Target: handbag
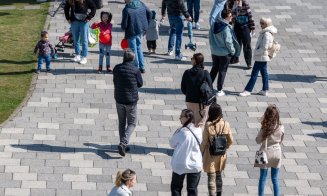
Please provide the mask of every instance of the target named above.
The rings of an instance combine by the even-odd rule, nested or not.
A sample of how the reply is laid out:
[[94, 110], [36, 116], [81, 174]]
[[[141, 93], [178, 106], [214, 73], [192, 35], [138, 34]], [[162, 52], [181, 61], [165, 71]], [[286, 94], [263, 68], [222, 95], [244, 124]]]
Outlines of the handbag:
[[255, 158], [255, 163], [257, 164], [261, 164], [263, 165], [268, 163], [267, 152], [266, 154], [267, 150], [267, 139], [266, 137], [265, 144], [265, 149], [256, 151]]
[[218, 133], [212, 137], [211, 142], [209, 139], [209, 152], [211, 156], [220, 156], [225, 154], [226, 153], [227, 143], [227, 139], [225, 135], [223, 133], [225, 125], [225, 121], [224, 120], [224, 125], [220, 133]]

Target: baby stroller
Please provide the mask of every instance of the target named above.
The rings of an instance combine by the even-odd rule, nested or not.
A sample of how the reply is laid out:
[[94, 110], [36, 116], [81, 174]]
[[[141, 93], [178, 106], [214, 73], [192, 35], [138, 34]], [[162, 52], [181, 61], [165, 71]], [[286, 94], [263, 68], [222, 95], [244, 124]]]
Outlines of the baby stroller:
[[[71, 29], [69, 31], [64, 34], [64, 36], [60, 36], [59, 38], [59, 42], [57, 43], [55, 47], [57, 51], [64, 52], [64, 50], [66, 47], [73, 48], [74, 46], [73, 38], [72, 34]], [[99, 39], [99, 29], [93, 29], [89, 28], [88, 43], [89, 47], [93, 47], [98, 43]]]

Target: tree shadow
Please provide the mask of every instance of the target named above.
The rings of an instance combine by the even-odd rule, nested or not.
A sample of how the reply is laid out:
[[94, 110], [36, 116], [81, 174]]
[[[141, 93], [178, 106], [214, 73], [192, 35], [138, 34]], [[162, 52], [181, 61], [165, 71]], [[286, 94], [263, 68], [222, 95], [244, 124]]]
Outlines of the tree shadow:
[[15, 148], [19, 148], [24, 149], [31, 151], [50, 152], [66, 153], [70, 153], [87, 152], [94, 153], [103, 159], [121, 159], [121, 157], [113, 157], [107, 154], [106, 152], [110, 152], [117, 153], [119, 152], [117, 150], [109, 149], [104, 150], [100, 149], [88, 148], [77, 148], [71, 147], [53, 146], [45, 144], [12, 144], [11, 146]]
[[28, 64], [36, 62], [34, 60], [22, 61], [9, 60], [5, 59], [1, 59], [0, 62], [0, 63], [11, 64], [15, 64], [17, 65]]
[[145, 93], [160, 94], [182, 94], [181, 90], [179, 89], [162, 88], [161, 88], [140, 88], [139, 91], [141, 93]]
[[315, 75], [303, 75], [285, 74], [269, 74], [269, 80], [284, 82], [302, 82], [313, 83], [317, 80]]
[[[161, 148], [152, 147], [148, 147], [137, 145], [128, 145], [128, 146], [130, 149], [131, 150], [127, 153], [134, 154], [147, 154], [152, 153], [152, 152], [165, 154], [169, 156], [172, 156], [173, 152], [173, 149]], [[112, 147], [118, 147], [115, 145], [101, 145], [93, 143], [84, 143], [85, 146], [92, 147], [97, 150], [101, 150], [105, 151], [112, 150]], [[117, 152], [116, 150], [115, 152]]]
[[20, 71], [8, 72], [0, 72], [0, 75], [20, 75], [29, 74], [34, 72], [33, 68], [32, 70], [24, 71], [22, 71], [18, 72]]
[[327, 121], [315, 122], [309, 121], [305, 121], [301, 123], [313, 126], [318, 126], [327, 127]]

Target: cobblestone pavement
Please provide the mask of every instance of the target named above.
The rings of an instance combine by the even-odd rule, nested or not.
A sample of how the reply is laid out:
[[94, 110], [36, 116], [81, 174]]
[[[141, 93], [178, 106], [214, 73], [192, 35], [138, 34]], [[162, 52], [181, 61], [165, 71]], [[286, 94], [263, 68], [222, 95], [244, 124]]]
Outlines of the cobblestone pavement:
[[[0, 130], [0, 195], [46, 195], [69, 196], [104, 195], [111, 189], [117, 171], [128, 167], [137, 171], [138, 183], [133, 189], [134, 195], [169, 195], [171, 175], [170, 159], [172, 152], [168, 144], [168, 139], [179, 125], [178, 117], [181, 109], [185, 108], [184, 97], [180, 91], [181, 76], [185, 69], [190, 68], [191, 50], [183, 53], [189, 57], [187, 62], [180, 63], [163, 54], [167, 51], [168, 29], [166, 22], [160, 29], [160, 38], [156, 55], [146, 56], [145, 86], [140, 90], [140, 98], [138, 108], [138, 125], [131, 139], [131, 152], [125, 158], [121, 158], [116, 150], [118, 138], [118, 127], [113, 90], [112, 74], [96, 74], [98, 55], [97, 47], [91, 49], [88, 65], [81, 65], [70, 62], [71, 49], [66, 50], [64, 56], [52, 63], [54, 71], [50, 74], [42, 73], [38, 76], [34, 92], [26, 104], [14, 119], [5, 123]], [[322, 0], [307, 1], [301, 0], [254, 0], [250, 1], [257, 28], [260, 16], [270, 16], [279, 32], [276, 38], [282, 45], [282, 50], [274, 60], [269, 63], [270, 83], [271, 88], [269, 97], [260, 96], [255, 94], [249, 97], [238, 97], [237, 93], [242, 90], [249, 78], [250, 70], [246, 70], [243, 58], [240, 65], [230, 65], [225, 83], [226, 97], [219, 97], [218, 101], [223, 107], [225, 118], [231, 123], [235, 140], [228, 154], [228, 164], [224, 174], [224, 195], [256, 195], [259, 172], [258, 168], [253, 168], [254, 154], [258, 147], [255, 143], [254, 139], [260, 125], [259, 120], [268, 104], [273, 103], [279, 107], [286, 134], [283, 144], [283, 164], [281, 168], [280, 183], [282, 195], [327, 195], [327, 127], [327, 72], [326, 68], [327, 56], [327, 12], [327, 3]], [[124, 6], [123, 1], [105, 1], [104, 10], [113, 12], [114, 26], [113, 30], [112, 65], [120, 63], [122, 52], [119, 44], [123, 34], [120, 29], [121, 11]], [[212, 1], [202, 0], [201, 24], [203, 29], [194, 31], [198, 52], [205, 53], [206, 69], [210, 70], [211, 62], [208, 40], [208, 18]], [[50, 39], [54, 42], [69, 29], [61, 10], [55, 17], [49, 17], [49, 25]], [[200, 195], [207, 195], [206, 176], [203, 172], [199, 187]], [[156, 9], [160, 18], [160, 1], [145, 0], [150, 9]], [[272, 194], [272, 186], [269, 178], [265, 193]], [[262, 84], [259, 77], [254, 93], [259, 91]], [[55, 10], [60, 2], [51, 2], [51, 11]], [[188, 42], [185, 31], [183, 44]], [[98, 21], [100, 10], [95, 17]], [[251, 41], [256, 42], [257, 36]]]

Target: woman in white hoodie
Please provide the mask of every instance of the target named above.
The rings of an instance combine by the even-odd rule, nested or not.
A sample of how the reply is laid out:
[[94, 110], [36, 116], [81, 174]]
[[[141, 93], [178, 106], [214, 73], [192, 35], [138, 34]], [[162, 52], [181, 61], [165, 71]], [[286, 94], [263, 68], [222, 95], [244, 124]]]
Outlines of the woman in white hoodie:
[[183, 187], [183, 182], [186, 175], [187, 181], [187, 191], [188, 195], [197, 196], [198, 194], [197, 188], [201, 176], [202, 164], [202, 157], [200, 147], [202, 140], [202, 129], [194, 126], [193, 122], [194, 116], [192, 110], [186, 109], [181, 111], [180, 120], [182, 127], [177, 129], [170, 140], [170, 145], [174, 150], [171, 162], [171, 166], [173, 171], [171, 185], [171, 196], [181, 196], [181, 192]]
[[251, 77], [244, 90], [244, 91], [239, 94], [241, 96], [250, 96], [256, 82], [259, 71], [260, 71], [262, 78], [263, 87], [262, 90], [257, 94], [260, 94], [264, 96], [268, 96], [269, 84], [268, 79], [269, 81], [269, 77], [267, 69], [267, 62], [271, 60], [269, 56], [268, 55], [268, 49], [272, 47], [274, 38], [273, 35], [277, 33], [277, 29], [272, 24], [272, 20], [269, 18], [264, 18], [264, 17], [260, 19], [260, 25], [262, 29], [258, 38], [254, 52], [254, 59], [255, 61], [253, 69], [251, 75]]

